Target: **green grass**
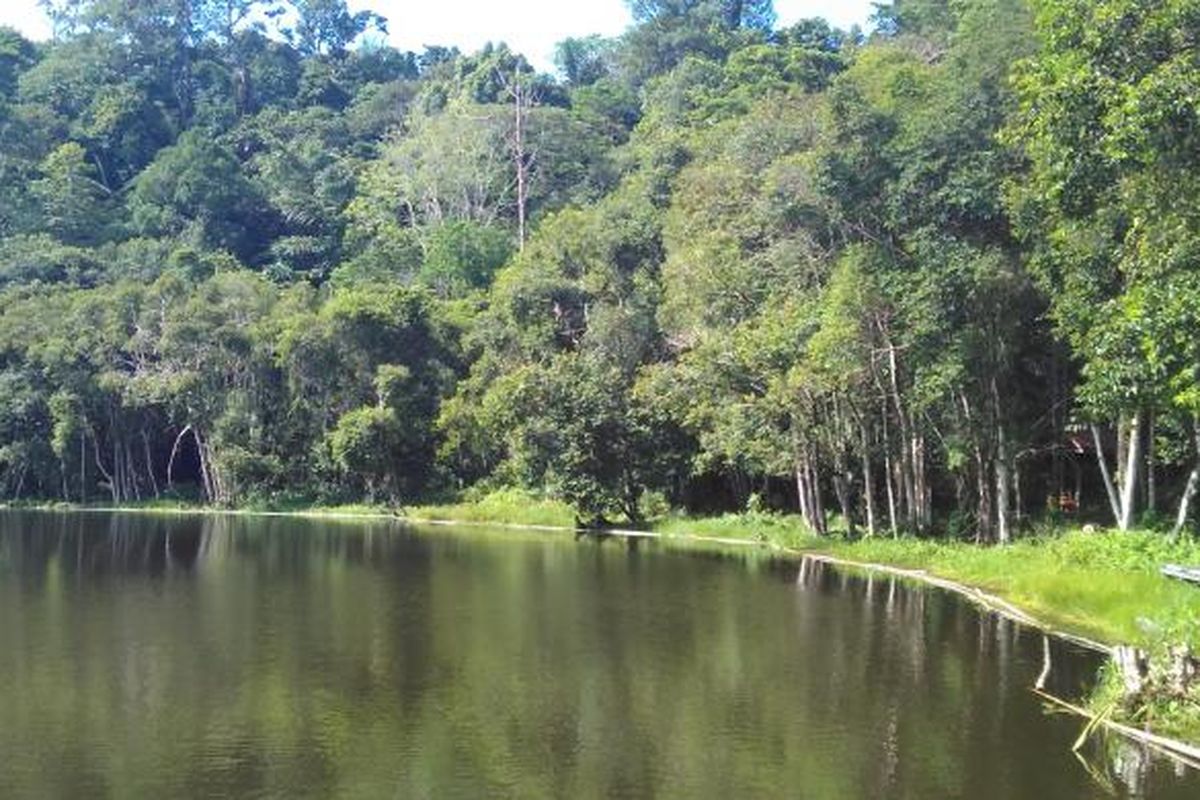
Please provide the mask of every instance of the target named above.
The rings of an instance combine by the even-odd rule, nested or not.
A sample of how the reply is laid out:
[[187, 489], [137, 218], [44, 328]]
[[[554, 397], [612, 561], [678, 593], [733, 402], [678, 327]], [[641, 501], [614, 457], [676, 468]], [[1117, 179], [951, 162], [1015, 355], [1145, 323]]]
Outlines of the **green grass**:
[[408, 519], [450, 522], [483, 523], [574, 528], [576, 523], [574, 510], [564, 502], [515, 489], [503, 489], [485, 495], [473, 501], [449, 504], [406, 507], [402, 513]]
[[713, 517], [668, 516], [655, 521], [650, 527], [653, 532], [669, 537], [676, 536], [700, 536], [762, 544], [791, 549], [801, 549], [812, 545], [816, 541], [799, 516], [770, 514], [754, 512], [744, 512]]
[[652, 530], [667, 536], [694, 535], [764, 544], [792, 550], [824, 553], [850, 561], [880, 564], [915, 570], [981, 589], [1002, 598], [1053, 627], [1110, 644], [1123, 643], [1152, 649], [1166, 636], [1200, 648], [1200, 589], [1162, 577], [1159, 570], [1165, 563], [1200, 564], [1200, 545], [1188, 539], [1174, 542], [1161, 533], [1144, 531], [1125, 533], [1110, 531], [1094, 533], [1048, 531], [1005, 547], [981, 547], [970, 543], [887, 537], [849, 541], [841, 537], [817, 538], [810, 533], [798, 517], [747, 512], [708, 518], [668, 517], [655, 523]]
[[925, 571], [947, 579], [973, 586], [1001, 597], [1054, 627], [1109, 643], [1124, 643], [1153, 649], [1166, 635], [1200, 649], [1200, 627], [1190, 624], [1200, 617], [1200, 589], [1160, 576], [1159, 569], [1166, 563], [1200, 564], [1200, 547], [1191, 542], [1171, 543], [1165, 536], [1151, 532], [1104, 532], [1092, 534], [1073, 532], [1062, 535], [1047, 535], [1003, 547], [981, 547], [964, 543], [946, 543], [907, 539], [878, 539], [849, 543], [836, 540], [812, 543], [810, 547], [850, 560], [880, 563]]

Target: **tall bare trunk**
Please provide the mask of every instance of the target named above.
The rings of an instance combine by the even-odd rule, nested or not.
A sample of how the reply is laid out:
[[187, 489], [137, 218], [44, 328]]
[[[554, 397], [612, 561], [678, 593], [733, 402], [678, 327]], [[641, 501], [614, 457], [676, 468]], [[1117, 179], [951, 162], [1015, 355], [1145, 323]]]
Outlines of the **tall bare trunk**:
[[991, 481], [992, 477], [981, 445], [977, 444], [976, 449], [977, 518], [976, 543], [991, 542], [994, 537], [994, 506], [993, 487]]
[[806, 527], [811, 530], [815, 530], [813, 519], [809, 503], [809, 495], [805, 473], [801, 463], [798, 458], [794, 468], [797, 496], [800, 513]]
[[[855, 524], [853, 510], [850, 495], [850, 481], [848, 477], [848, 471], [843, 463], [839, 463], [833, 477], [834, 489], [840, 508], [845, 519], [848, 534], [852, 536], [855, 534]], [[839, 457], [839, 462], [843, 460]]]
[[1142, 460], [1142, 414], [1139, 412], [1134, 415], [1130, 423], [1128, 454], [1124, 477], [1124, 485], [1121, 500], [1121, 517], [1119, 525], [1120, 530], [1127, 531], [1131, 529], [1133, 525], [1140, 465]]
[[100, 446], [94, 431], [92, 432], [93, 444], [93, 454], [97, 468], [101, 475], [108, 481], [112, 498], [114, 504], [119, 503], [116, 484], [111, 473], [106, 469], [101, 458]]
[[[1183, 532], [1188, 520], [1192, 503], [1200, 488], [1200, 459], [1197, 463], [1193, 468], [1190, 474], [1180, 503], [1174, 528], [1172, 534], [1173, 538], [1178, 538]], [[1198, 460], [1200, 457], [1200, 420], [1193, 420], [1193, 439], [1195, 444]]]
[[899, 428], [900, 450], [900, 457], [896, 463], [899, 495], [904, 505], [904, 515], [910, 528], [918, 528], [917, 517], [918, 507], [912, 465], [910, 445], [911, 441], [910, 426], [899, 389], [898, 362], [895, 345], [889, 344], [889, 368], [891, 393]]
[[160, 497], [160, 491], [155, 474], [153, 460], [148, 436], [144, 429], [141, 433], [143, 445], [143, 451], [148, 479], [152, 490], [156, 499]]
[[82, 504], [87, 502], [87, 472], [86, 449], [86, 432], [81, 429], [80, 436], [80, 496]]
[[886, 405], [882, 407], [883, 433], [884, 475], [889, 517], [889, 525], [892, 536], [897, 538], [898, 532], [896, 497], [896, 493], [894, 489], [894, 483], [893, 464], [891, 454], [891, 442], [888, 427], [888, 417]]
[[1146, 502], [1148, 511], [1154, 513], [1157, 509], [1156, 445], [1156, 419], [1152, 412], [1148, 418], [1146, 442], [1146, 468], [1147, 472], [1146, 479]]
[[1122, 509], [1121, 500], [1117, 492], [1107, 460], [1104, 453], [1102, 436], [1098, 425], [1092, 423], [1090, 427], [1092, 434], [1097, 460], [1115, 521], [1119, 526], [1124, 516]]
[[917, 529], [922, 531], [928, 529], [932, 523], [932, 490], [927, 479], [926, 442], [924, 434], [919, 432], [914, 432], [912, 457], [913, 457], [914, 492], [916, 499], [916, 509]]
[[1006, 434], [1002, 426], [997, 426], [997, 454], [995, 466], [996, 480], [996, 500], [997, 522], [996, 530], [998, 541], [1002, 544], [1008, 544], [1011, 540], [1011, 474]]
[[867, 537], [874, 537], [876, 533], [876, 517], [874, 501], [875, 492], [873, 474], [870, 455], [868, 434], [865, 422], [860, 428], [861, 461], [862, 463], [864, 490], [864, 499], [867, 533]]
[[827, 527], [825, 511], [820, 485], [819, 474], [811, 454], [806, 454], [805, 462], [806, 480], [809, 490], [810, 506], [813, 517], [812, 524], [816, 533], [823, 536], [827, 533]]
[[1200, 487], [1200, 463], [1191, 470], [1178, 510], [1176, 521], [1172, 533], [1172, 538], [1179, 538], [1187, 524], [1190, 514], [1191, 505]]

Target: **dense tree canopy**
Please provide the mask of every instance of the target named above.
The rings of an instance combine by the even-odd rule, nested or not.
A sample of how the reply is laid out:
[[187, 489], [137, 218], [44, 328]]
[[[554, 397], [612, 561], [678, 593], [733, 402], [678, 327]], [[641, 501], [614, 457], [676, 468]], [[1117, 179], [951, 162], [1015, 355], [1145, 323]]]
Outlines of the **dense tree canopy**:
[[897, 0], [879, 5], [869, 36], [811, 19], [780, 29], [770, 0], [639, 0], [629, 3], [635, 23], [623, 37], [568, 39], [557, 48], [558, 76], [540, 74], [502, 43], [468, 55], [444, 46], [408, 54], [377, 43], [387, 21], [337, 0], [60, 0], [48, 2], [57, 38], [42, 46], [0, 29], [0, 487], [7, 496], [129, 500], [173, 492], [225, 503], [293, 496], [401, 502], [478, 486], [521, 485], [569, 500], [586, 522], [637, 521], [664, 502], [705, 511], [759, 505], [800, 512], [814, 530], [913, 531], [1007, 541], [1028, 517], [1077, 506], [1126, 526], [1172, 502], [1181, 529], [1200, 484], [1200, 345], [1199, 217], [1183, 199], [1200, 183], [1196, 82], [1200, 3], [1153, 0]]

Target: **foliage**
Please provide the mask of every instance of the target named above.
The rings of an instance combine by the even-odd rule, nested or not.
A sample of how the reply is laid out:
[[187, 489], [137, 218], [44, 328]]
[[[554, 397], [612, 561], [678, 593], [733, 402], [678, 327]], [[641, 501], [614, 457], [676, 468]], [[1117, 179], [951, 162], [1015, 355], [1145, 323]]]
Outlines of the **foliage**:
[[367, 497], [392, 504], [481, 485], [552, 493], [586, 522], [635, 523], [665, 507], [737, 513], [755, 496], [761, 511], [794, 511], [808, 528], [1012, 541], [1050, 498], [1100, 508], [1104, 483], [1078, 430], [1087, 421], [1112, 456], [1138, 431], [1130, 502], [1157, 520], [1169, 501], [1189, 520], [1187, 471], [1197, 462], [1199, 288], [1192, 279], [1196, 216], [1175, 198], [1195, 187], [1193, 2], [1037, 0], [898, 0], [880, 5], [870, 36], [810, 19], [779, 29], [771, 2], [631, 2], [635, 25], [622, 37], [568, 39], [556, 51], [560, 77], [543, 75], [503, 44], [467, 54], [443, 46], [405, 54], [377, 41], [386, 21], [340, 0], [202, 2], [82, 0], [54, 5], [57, 39], [42, 47], [0, 31], [0, 398], [0, 489], [11, 496], [134, 501], [178, 491], [226, 504], [306, 494], [330, 503]]

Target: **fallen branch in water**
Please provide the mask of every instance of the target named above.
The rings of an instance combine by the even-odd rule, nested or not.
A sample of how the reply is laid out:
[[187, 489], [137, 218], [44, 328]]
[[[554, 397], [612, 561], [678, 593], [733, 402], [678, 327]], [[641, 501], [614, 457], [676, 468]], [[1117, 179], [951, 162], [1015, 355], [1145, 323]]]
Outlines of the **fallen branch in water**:
[[1147, 746], [1177, 762], [1196, 770], [1200, 770], [1200, 749], [1184, 743], [1137, 729], [1109, 719], [1107, 713], [1096, 715], [1088, 710], [1056, 697], [1042, 689], [1034, 687], [1032, 692], [1041, 699], [1090, 721], [1073, 749], [1078, 750], [1089, 735], [1097, 728], [1103, 727]]

